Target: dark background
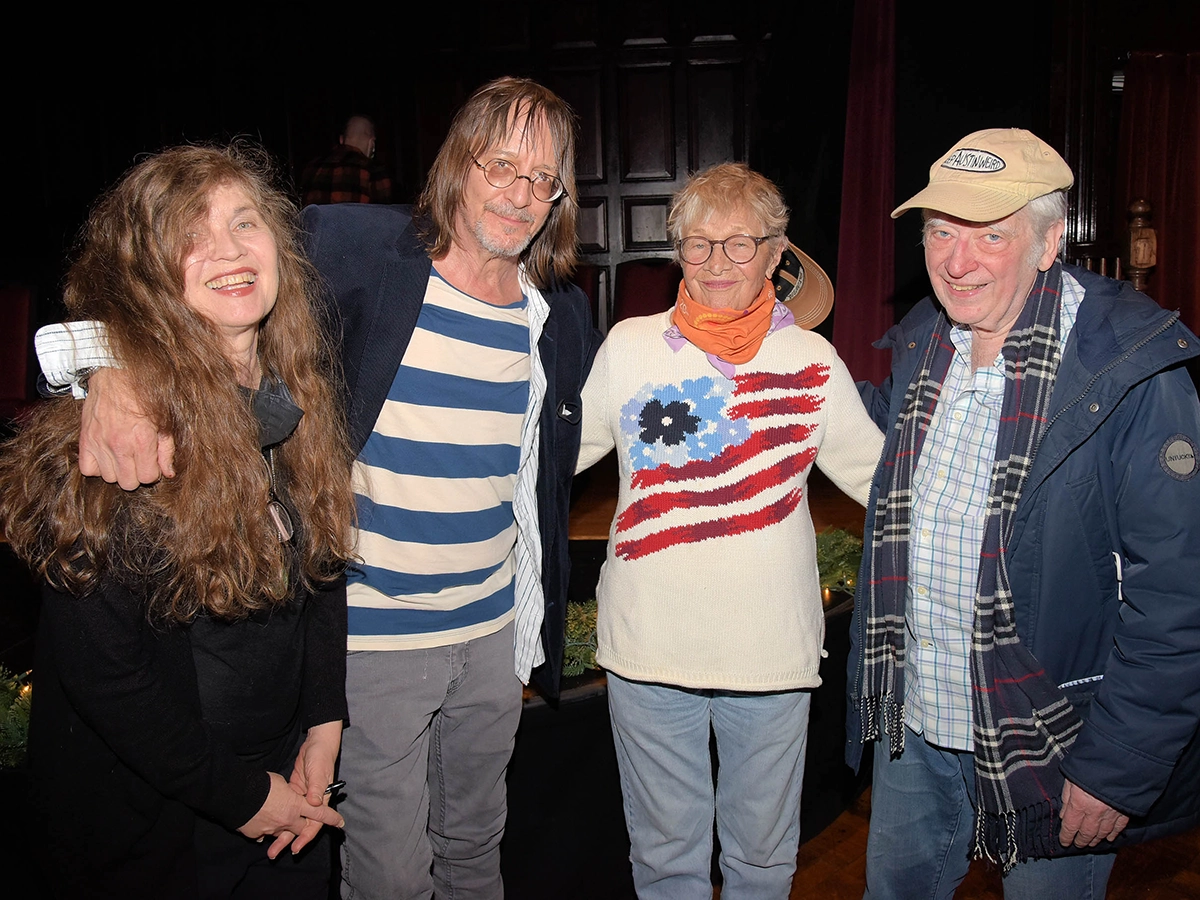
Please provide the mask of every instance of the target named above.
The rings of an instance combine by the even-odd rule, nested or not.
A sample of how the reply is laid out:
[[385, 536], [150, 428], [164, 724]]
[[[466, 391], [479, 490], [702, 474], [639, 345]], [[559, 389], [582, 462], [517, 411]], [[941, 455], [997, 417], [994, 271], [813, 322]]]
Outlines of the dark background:
[[[482, 82], [501, 73], [521, 74], [553, 82], [553, 72], [580, 60], [623, 67], [639, 52], [685, 53], [696, 35], [731, 35], [746, 65], [748, 162], [778, 181], [794, 211], [791, 235], [835, 276], [849, 39], [853, 15], [852, 0], [812, 4], [679, 2], [459, 2], [440, 6], [275, 4], [208, 7], [112, 5], [78, 14], [34, 11], [26, 29], [14, 29], [2, 63], [6, 130], [0, 160], [9, 182], [8, 212], [0, 226], [0, 281], [34, 285], [40, 322], [58, 317], [56, 303], [68, 253], [92, 201], [142, 154], [172, 144], [249, 135], [267, 146], [289, 176], [333, 144], [344, 118], [357, 111], [376, 118], [380, 159], [393, 172], [399, 201], [414, 197], [456, 105]], [[1051, 140], [1068, 130], [1078, 81], [1104, 82], [1132, 49], [1199, 49], [1197, 3], [1155, 0], [1132, 11], [1116, 1], [1051, 0], [1036, 7], [897, 3], [895, 192], [900, 200], [924, 185], [928, 165], [961, 135], [980, 127], [1028, 127]], [[897, 300], [904, 305], [925, 291], [915, 220], [897, 226]], [[1115, 134], [1120, 94], [1100, 98], [1097, 132]], [[1077, 47], [1064, 43], [1068, 28]]]

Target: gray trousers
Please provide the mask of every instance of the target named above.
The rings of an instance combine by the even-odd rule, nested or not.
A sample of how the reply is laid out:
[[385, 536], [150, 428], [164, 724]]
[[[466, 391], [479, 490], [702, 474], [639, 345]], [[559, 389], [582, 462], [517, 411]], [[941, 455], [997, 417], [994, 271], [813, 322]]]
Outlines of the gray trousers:
[[342, 860], [342, 897], [396, 900], [500, 900], [503, 896], [498, 853], [506, 818], [505, 776], [521, 711], [522, 687], [514, 672], [513, 625], [477, 640], [422, 650], [349, 652], [346, 677], [350, 724], [343, 737], [339, 777], [346, 782], [345, 797], [337, 806], [346, 821]]

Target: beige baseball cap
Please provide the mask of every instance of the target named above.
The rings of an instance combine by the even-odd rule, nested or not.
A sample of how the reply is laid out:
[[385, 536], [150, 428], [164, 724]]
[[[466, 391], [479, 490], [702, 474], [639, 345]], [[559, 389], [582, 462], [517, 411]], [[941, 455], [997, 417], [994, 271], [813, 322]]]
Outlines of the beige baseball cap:
[[1070, 168], [1055, 150], [1028, 130], [1009, 128], [977, 131], [960, 140], [931, 167], [929, 185], [892, 212], [892, 218], [897, 218], [907, 210], [924, 208], [941, 212], [970, 222], [991, 222], [1012, 214], [1037, 197], [1071, 187], [1074, 179]]

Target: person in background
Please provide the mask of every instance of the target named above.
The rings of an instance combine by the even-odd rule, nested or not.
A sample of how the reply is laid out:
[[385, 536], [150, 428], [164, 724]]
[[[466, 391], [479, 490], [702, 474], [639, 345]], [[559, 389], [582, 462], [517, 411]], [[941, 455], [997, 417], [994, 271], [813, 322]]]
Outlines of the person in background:
[[889, 437], [872, 491], [849, 659], [848, 763], [856, 767], [864, 747], [874, 750], [866, 898], [950, 898], [976, 855], [1002, 867], [1005, 898], [1102, 898], [1119, 840], [1137, 840], [1195, 824], [1200, 806], [1200, 557], [1195, 548], [1200, 529], [1200, 404], [1183, 364], [1200, 353], [1196, 335], [1134, 288], [1057, 261], [1073, 174], [1058, 153], [1034, 135], [1021, 129], [991, 129], [967, 135], [932, 165], [929, 185], [892, 214], [921, 209], [925, 261], [935, 297], [922, 302], [883, 339], [893, 352], [891, 376], [880, 389], [861, 385], [867, 408]]
[[[883, 437], [865, 413], [847, 369], [825, 338], [794, 326], [794, 313], [777, 300], [770, 277], [787, 245], [788, 210], [775, 184], [742, 164], [721, 164], [694, 175], [675, 197], [668, 224], [684, 276], [672, 311], [617, 322], [601, 348], [583, 393], [584, 432], [578, 467], [583, 469], [618, 448], [619, 501], [598, 585], [598, 663], [608, 671], [608, 696], [630, 839], [634, 881], [640, 900], [710, 896], [713, 820], [719, 837], [723, 900], [788, 897], [796, 862], [801, 796], [811, 692], [820, 682], [824, 616], [806, 482], [814, 462], [851, 497], [864, 506]], [[816, 297], [823, 273], [805, 257], [807, 292], [790, 302], [803, 305]], [[715, 790], [709, 740], [715, 734], [718, 766]], [[801, 309], [800, 320], [818, 322]]]
[[66, 283], [65, 299], [70, 315], [106, 325], [108, 351], [153, 418], [174, 440], [176, 478], [126, 491], [77, 470], [80, 406], [69, 394], [42, 403], [0, 454], [0, 526], [12, 547], [45, 584], [36, 647], [37, 692], [32, 711], [31, 750], [39, 820], [31, 845], [41, 848], [54, 897], [326, 897], [331, 858], [327, 844], [309, 846], [323, 825], [342, 826], [342, 817], [327, 805], [347, 709], [344, 691], [346, 613], [342, 569], [351, 552], [350, 452], [332, 378], [332, 355], [313, 313], [314, 278], [299, 246], [296, 208], [272, 183], [268, 158], [254, 147], [185, 147], [164, 151], [136, 165], [94, 209]]
[[353, 115], [347, 121], [335, 147], [325, 156], [312, 160], [301, 175], [300, 188], [303, 205], [343, 203], [375, 203], [386, 204], [392, 202], [392, 180], [380, 164], [375, 161], [376, 137], [375, 126], [371, 119], [361, 115]]

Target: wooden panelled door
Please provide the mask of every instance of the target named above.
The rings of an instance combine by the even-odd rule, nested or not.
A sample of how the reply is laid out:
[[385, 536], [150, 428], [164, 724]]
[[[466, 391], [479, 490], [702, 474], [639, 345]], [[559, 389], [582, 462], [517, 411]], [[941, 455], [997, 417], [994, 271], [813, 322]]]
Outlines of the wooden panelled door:
[[582, 278], [600, 275], [599, 327], [607, 329], [611, 315], [616, 266], [630, 260], [672, 256], [666, 223], [671, 197], [691, 173], [718, 162], [747, 160], [751, 137], [756, 56], [747, 44], [731, 35], [694, 37], [683, 46], [670, 47], [665, 40], [631, 41], [617, 49], [562, 53], [563, 64], [552, 66], [545, 81], [572, 105], [580, 119], [577, 172]]

